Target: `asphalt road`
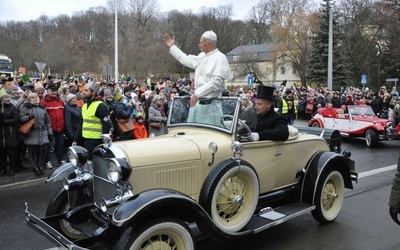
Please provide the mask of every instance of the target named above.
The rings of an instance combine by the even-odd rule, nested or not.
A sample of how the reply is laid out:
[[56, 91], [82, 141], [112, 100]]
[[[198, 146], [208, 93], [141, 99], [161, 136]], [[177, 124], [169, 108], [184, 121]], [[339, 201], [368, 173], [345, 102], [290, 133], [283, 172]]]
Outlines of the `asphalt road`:
[[[349, 249], [396, 250], [400, 249], [400, 240], [398, 236], [400, 229], [391, 219], [388, 214], [388, 199], [397, 161], [400, 146], [400, 142], [381, 142], [378, 148], [371, 149], [367, 148], [362, 140], [344, 140], [342, 149], [350, 149], [353, 154], [352, 159], [356, 160], [356, 170], [362, 173], [362, 177], [354, 190], [347, 190], [343, 208], [340, 215], [335, 222], [328, 225], [319, 225], [310, 214], [305, 215], [272, 228], [252, 237], [244, 239], [239, 242], [229, 241], [221, 243], [204, 240], [197, 243], [197, 250], [228, 249], [232, 250], [255, 249], [259, 250], [268, 249], [321, 249], [325, 250], [336, 249]], [[31, 182], [24, 185], [16, 185], [0, 187], [0, 228], [1, 232], [0, 243], [0, 250], [16, 249], [27, 250], [25, 249], [39, 250], [53, 248], [52, 244], [27, 226], [24, 217], [24, 203], [28, 200], [30, 211], [39, 216], [44, 216], [48, 202], [56, 191], [61, 187], [61, 183], [47, 184], [41, 182]], [[382, 167], [387, 167], [383, 173], [378, 172]]]

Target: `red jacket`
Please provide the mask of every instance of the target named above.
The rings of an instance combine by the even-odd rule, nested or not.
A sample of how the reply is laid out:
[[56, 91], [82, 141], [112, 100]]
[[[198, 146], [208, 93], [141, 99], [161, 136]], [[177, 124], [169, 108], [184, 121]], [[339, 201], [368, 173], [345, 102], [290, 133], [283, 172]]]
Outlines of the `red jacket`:
[[52, 128], [55, 131], [60, 132], [64, 130], [64, 102], [60, 99], [57, 97], [55, 98], [48, 95], [46, 95], [40, 102], [45, 108], [48, 113], [50, 117]]

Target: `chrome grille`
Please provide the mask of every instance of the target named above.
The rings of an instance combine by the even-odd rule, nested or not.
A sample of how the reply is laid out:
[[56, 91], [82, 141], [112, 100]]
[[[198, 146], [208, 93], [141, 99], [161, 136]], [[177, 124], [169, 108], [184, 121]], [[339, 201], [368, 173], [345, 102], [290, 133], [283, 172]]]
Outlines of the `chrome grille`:
[[107, 176], [108, 160], [103, 158], [99, 156], [95, 156], [92, 162], [93, 167], [94, 179], [93, 177], [94, 198], [95, 204], [98, 208], [100, 203], [100, 202], [103, 198], [107, 200], [112, 199], [114, 198], [117, 192], [117, 186], [109, 181]]

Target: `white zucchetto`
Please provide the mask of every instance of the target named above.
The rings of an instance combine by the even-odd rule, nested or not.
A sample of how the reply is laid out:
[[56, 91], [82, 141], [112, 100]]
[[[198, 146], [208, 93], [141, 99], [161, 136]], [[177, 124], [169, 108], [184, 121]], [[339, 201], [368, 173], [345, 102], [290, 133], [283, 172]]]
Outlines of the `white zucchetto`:
[[216, 41], [217, 41], [217, 34], [216, 36], [215, 32], [211, 31], [207, 31], [203, 33], [202, 37], [204, 37], [211, 40]]

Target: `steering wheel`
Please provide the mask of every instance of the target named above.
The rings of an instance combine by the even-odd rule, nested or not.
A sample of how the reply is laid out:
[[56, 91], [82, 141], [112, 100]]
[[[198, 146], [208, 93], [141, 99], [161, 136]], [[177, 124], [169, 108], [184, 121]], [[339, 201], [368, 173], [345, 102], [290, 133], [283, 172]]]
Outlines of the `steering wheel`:
[[[237, 137], [239, 141], [253, 141], [253, 139], [251, 135], [251, 130], [245, 122], [239, 119], [238, 120], [238, 124], [236, 132], [236, 137]], [[221, 123], [223, 127], [229, 130], [230, 129], [225, 122], [228, 120], [229, 121], [233, 121], [233, 116], [231, 115], [223, 115], [220, 119]]]

